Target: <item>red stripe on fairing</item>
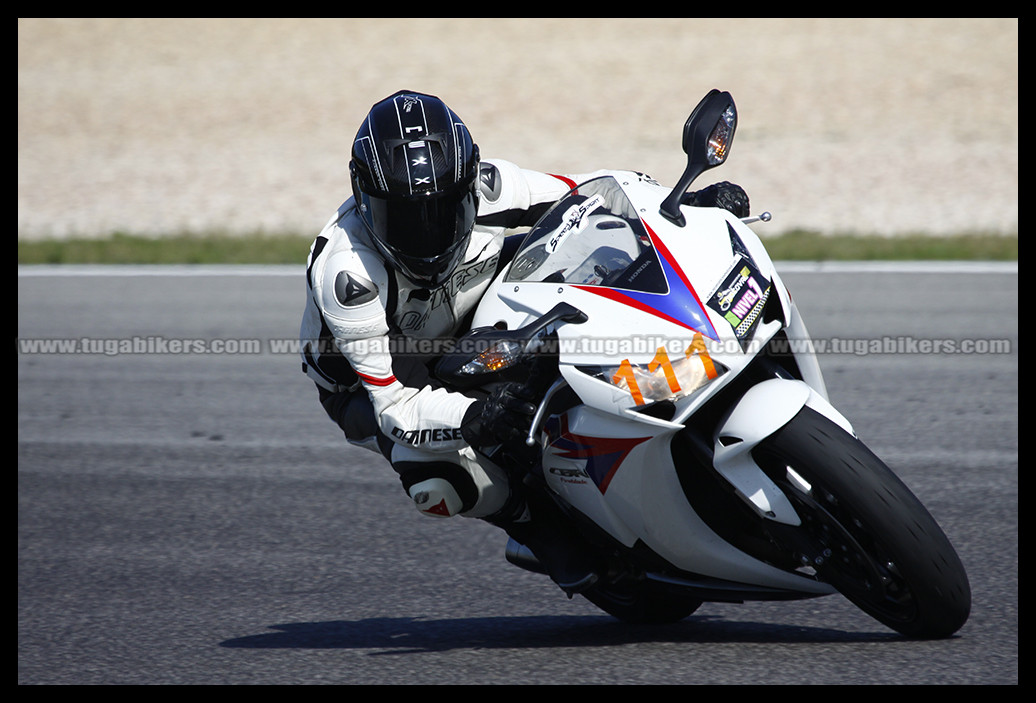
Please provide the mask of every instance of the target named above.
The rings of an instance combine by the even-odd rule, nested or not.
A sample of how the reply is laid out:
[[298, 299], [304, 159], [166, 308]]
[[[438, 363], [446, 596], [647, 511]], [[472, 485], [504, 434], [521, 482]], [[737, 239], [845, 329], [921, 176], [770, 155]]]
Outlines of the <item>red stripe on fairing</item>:
[[561, 436], [551, 444], [557, 450], [558, 455], [567, 458], [587, 458], [586, 472], [597, 486], [603, 495], [606, 491], [616, 473], [630, 452], [638, 445], [652, 437], [618, 438], [577, 435], [569, 430], [567, 415], [561, 417]]
[[[631, 294], [615, 289], [575, 284], [578, 289], [601, 296], [671, 322], [682, 327], [699, 332], [713, 339], [719, 338], [707, 317], [705, 309], [686, 275], [678, 265], [674, 257], [647, 224], [642, 221], [658, 254], [664, 261], [663, 268], [667, 267], [678, 277], [697, 305], [703, 319], [704, 328], [700, 329], [661, 310], [654, 303], [640, 298], [657, 297], [665, 298], [665, 295], [643, 293], [636, 291]], [[679, 287], [670, 282], [670, 291], [679, 290]]]
[[702, 303], [686, 275], [678, 264], [675, 258], [646, 222], [641, 220], [648, 232], [651, 240], [655, 247], [662, 255], [681, 279], [685, 286], [690, 292], [701, 309], [707, 316], [706, 308]]
[[578, 184], [574, 181], [566, 177], [554, 174], [548, 174], [562, 181], [571, 189], [576, 188]]
[[357, 372], [357, 374], [362, 381], [369, 384], [377, 386], [387, 386], [396, 381], [394, 374], [386, 378], [379, 378], [370, 376]]
[[696, 329], [688, 324], [662, 312], [656, 308], [641, 302], [617, 290], [613, 289], [604, 288], [597, 286], [587, 286], [576, 284], [573, 286], [584, 291], [608, 298], [616, 302], [632, 307], [641, 311], [663, 319], [685, 328], [697, 331]]

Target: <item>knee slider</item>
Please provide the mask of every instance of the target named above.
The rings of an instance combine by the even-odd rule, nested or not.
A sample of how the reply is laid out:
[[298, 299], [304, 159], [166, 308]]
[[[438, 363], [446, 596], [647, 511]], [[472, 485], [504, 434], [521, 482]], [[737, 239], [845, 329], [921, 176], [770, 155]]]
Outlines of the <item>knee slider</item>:
[[423, 514], [433, 517], [452, 517], [463, 510], [463, 502], [452, 484], [444, 478], [434, 477], [416, 483], [409, 488], [408, 492], [418, 510]]
[[403, 489], [411, 498], [418, 509], [425, 515], [447, 517], [470, 510], [478, 500], [478, 489], [470, 474], [457, 464], [445, 461], [419, 462], [396, 462], [393, 467], [399, 474]]

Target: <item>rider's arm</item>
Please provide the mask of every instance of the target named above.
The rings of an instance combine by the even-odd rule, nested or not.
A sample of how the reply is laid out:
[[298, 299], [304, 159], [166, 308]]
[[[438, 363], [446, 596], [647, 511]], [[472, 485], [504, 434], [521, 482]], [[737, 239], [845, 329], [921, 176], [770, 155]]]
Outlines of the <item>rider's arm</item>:
[[386, 314], [388, 274], [373, 254], [350, 249], [332, 253], [323, 268], [318, 295], [325, 323], [332, 334], [339, 349], [352, 366], [371, 398], [379, 426], [383, 433], [399, 443], [431, 451], [449, 451], [466, 446], [460, 433], [460, 426], [465, 412], [474, 401], [464, 395], [433, 388], [427, 384], [426, 367], [392, 351]]
[[521, 168], [507, 160], [487, 159], [481, 163], [481, 194], [477, 222], [480, 226], [511, 228], [532, 226], [552, 204], [588, 176], [559, 176]]

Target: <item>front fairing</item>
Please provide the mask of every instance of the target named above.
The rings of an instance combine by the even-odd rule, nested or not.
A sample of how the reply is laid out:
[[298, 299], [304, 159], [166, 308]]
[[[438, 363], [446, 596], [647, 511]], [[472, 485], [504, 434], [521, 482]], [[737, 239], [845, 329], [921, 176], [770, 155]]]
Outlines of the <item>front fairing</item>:
[[498, 288], [498, 296], [516, 313], [535, 317], [564, 301], [587, 314], [586, 323], [558, 328], [560, 372], [586, 404], [608, 412], [657, 421], [658, 415], [644, 410], [662, 401], [674, 405], [663, 422], [680, 423], [709, 395], [736, 375], [781, 327], [788, 297], [762, 244], [748, 227], [723, 209], [684, 207], [686, 226], [677, 227], [660, 216], [657, 209], [669, 190], [649, 179], [631, 172], [615, 172], [580, 185], [554, 206], [527, 235]]
[[[580, 185], [554, 207], [526, 236], [508, 270], [498, 278], [478, 311], [474, 326], [524, 331], [534, 319], [539, 324], [564, 302], [584, 315], [548, 327], [556, 335], [558, 370], [582, 403], [561, 394], [554, 413], [548, 400], [540, 438], [542, 476], [552, 494], [627, 547], [642, 544], [681, 572], [778, 589], [782, 593], [818, 595], [833, 592], [828, 585], [757, 560], [715, 534], [689, 503], [676, 463], [680, 458], [672, 440], [698, 408], [735, 379], [784, 324], [787, 296], [762, 245], [749, 228], [723, 209], [684, 207], [685, 227], [673, 224], [657, 213], [669, 190], [635, 173], [616, 172]], [[714, 372], [708, 375], [702, 359], [707, 355]], [[636, 381], [642, 397], [634, 395], [629, 377]]]

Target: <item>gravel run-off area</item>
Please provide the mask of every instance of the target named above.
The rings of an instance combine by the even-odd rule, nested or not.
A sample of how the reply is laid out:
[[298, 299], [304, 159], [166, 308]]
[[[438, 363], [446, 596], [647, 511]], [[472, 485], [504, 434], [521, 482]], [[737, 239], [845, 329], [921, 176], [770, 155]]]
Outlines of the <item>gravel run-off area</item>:
[[349, 193], [347, 164], [353, 134], [372, 103], [402, 88], [440, 95], [469, 125], [485, 156], [509, 159], [525, 167], [555, 173], [579, 173], [601, 168], [631, 168], [673, 184], [684, 166], [679, 133], [692, 107], [712, 87], [733, 93], [741, 119], [730, 161], [698, 182], [732, 180], [747, 188], [755, 211], [770, 210], [775, 219], [756, 230], [765, 236], [800, 227], [827, 233], [901, 234], [1018, 233], [1018, 20], [1014, 18], [812, 19], [577, 18], [289, 19], [19, 19], [18, 23], [18, 238], [105, 236], [115, 231], [156, 236], [189, 232], [314, 234]]

